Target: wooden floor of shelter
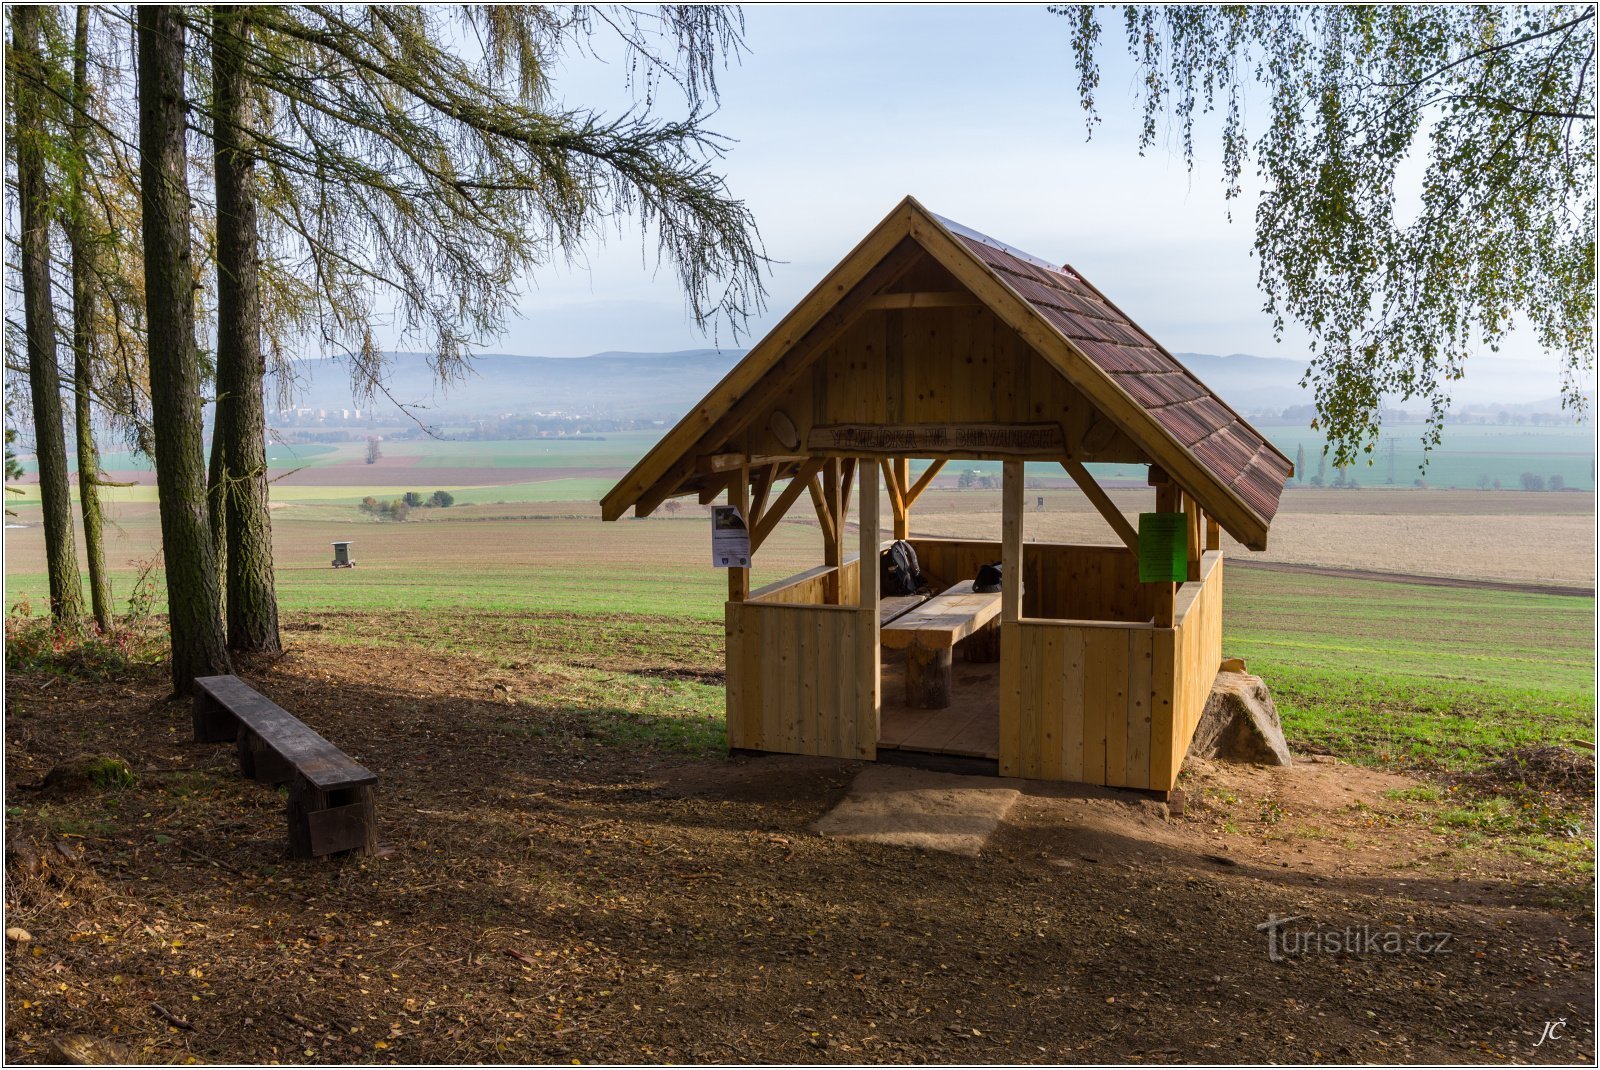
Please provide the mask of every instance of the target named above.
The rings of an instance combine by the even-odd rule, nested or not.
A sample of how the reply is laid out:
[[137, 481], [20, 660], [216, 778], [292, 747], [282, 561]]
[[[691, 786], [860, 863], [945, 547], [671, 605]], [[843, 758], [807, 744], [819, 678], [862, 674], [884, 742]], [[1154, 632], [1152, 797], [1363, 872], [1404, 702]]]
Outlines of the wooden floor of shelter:
[[962, 660], [958, 649], [953, 669], [951, 706], [938, 710], [915, 709], [905, 705], [903, 685], [904, 655], [902, 651], [884, 650], [881, 681], [882, 703], [878, 750], [900, 750], [998, 760], [999, 663], [969, 663]]

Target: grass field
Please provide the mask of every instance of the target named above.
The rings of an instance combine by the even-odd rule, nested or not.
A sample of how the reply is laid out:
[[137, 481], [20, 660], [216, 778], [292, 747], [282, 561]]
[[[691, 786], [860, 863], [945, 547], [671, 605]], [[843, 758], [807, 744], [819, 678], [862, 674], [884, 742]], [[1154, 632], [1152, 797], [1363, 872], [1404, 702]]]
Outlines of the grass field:
[[[594, 636], [565, 701], [581, 704], [586, 694], [636, 694], [628, 709], [655, 724], [694, 722], [689, 737], [714, 748], [721, 684], [695, 678], [642, 685], [604, 675], [606, 642], [648, 655], [689, 642], [707, 653], [704, 672], [720, 667], [723, 574], [707, 566], [706, 516], [690, 503], [683, 516], [600, 524], [595, 502], [661, 434], [645, 430], [589, 438], [489, 441], [389, 440], [377, 465], [366, 465], [364, 444], [273, 446], [274, 463], [295, 470], [272, 485], [279, 596], [286, 612], [362, 614], [349, 641], [381, 639], [384, 619], [460, 621], [463, 615], [493, 615], [495, 623], [406, 628], [407, 642], [514, 659], [542, 641], [506, 623], [524, 617], [556, 631], [568, 655]], [[1225, 643], [1272, 684], [1295, 743], [1369, 761], [1471, 766], [1519, 745], [1591, 736], [1594, 716], [1593, 599], [1453, 589], [1249, 570], [1230, 568]], [[1380, 489], [1358, 491], [1292, 490], [1285, 495], [1266, 561], [1588, 586], [1593, 585], [1594, 497], [1582, 494]], [[1565, 472], [1569, 485], [1587, 485], [1593, 443], [1576, 428], [1454, 427], [1435, 465], [1456, 465], [1466, 486], [1491, 459], [1496, 471]], [[153, 485], [112, 489], [108, 552], [115, 599], [122, 607], [159, 544]], [[997, 538], [999, 493], [956, 489], [953, 466], [918, 504], [912, 524], [919, 533]], [[1048, 507], [1027, 513], [1027, 537], [1051, 541], [1107, 541], [1104, 523], [1051, 465], [1029, 468]], [[25, 527], [6, 531], [6, 607], [42, 608], [46, 591], [36, 498], [26, 494], [11, 501]], [[756, 586], [820, 562], [814, 526], [782, 524], [757, 558]], [[362, 497], [451, 490], [455, 508], [415, 510], [407, 524], [379, 523], [355, 509]], [[352, 540], [355, 570], [329, 569], [333, 540]], [[1125, 513], [1148, 508], [1148, 489], [1112, 490]], [[1271, 431], [1291, 456], [1302, 437], [1312, 458], [1320, 443], [1290, 428]], [[149, 571], [151, 593], [159, 607], [163, 580], [159, 566]], [[106, 465], [137, 470], [137, 458], [112, 456]], [[1415, 463], [1399, 449], [1397, 465]]]
[[[1237, 569], [1229, 569], [1224, 646], [1271, 682], [1293, 741], [1362, 760], [1469, 767], [1517, 746], [1593, 735], [1594, 599], [1436, 587]], [[354, 612], [377, 624], [360, 633], [382, 639], [384, 616], [454, 618], [475, 613], [571, 622], [570, 649], [579, 632], [592, 633], [597, 652], [611, 641], [646, 651], [687, 641], [720, 652], [724, 574], [707, 566], [705, 516], [600, 523], [589, 504], [545, 503], [416, 511], [421, 520], [400, 524], [376, 523], [339, 504], [291, 504], [274, 511], [279, 599], [289, 613]], [[153, 506], [122, 506], [110, 554], [116, 599], [125, 604], [138, 569], [159, 541]], [[515, 660], [526, 655], [529, 639], [514, 639], [505, 623], [435, 629], [407, 626], [407, 642]], [[7, 608], [26, 601], [37, 611], [45, 597], [40, 530], [7, 531]], [[757, 586], [818, 563], [815, 528], [785, 523], [762, 549], [753, 581]], [[721, 686], [688, 680], [654, 696], [677, 712], [698, 703], [714, 725]], [[352, 539], [355, 570], [330, 569], [330, 543]], [[607, 677], [584, 684], [603, 689], [616, 685]], [[151, 577], [159, 604], [160, 568]]]

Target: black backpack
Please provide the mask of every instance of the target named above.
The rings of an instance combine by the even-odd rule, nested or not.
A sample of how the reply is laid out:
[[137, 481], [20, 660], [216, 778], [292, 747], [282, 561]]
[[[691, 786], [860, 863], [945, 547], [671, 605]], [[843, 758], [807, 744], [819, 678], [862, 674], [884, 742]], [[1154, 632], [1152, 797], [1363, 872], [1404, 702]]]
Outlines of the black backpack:
[[880, 578], [881, 594], [888, 596], [901, 596], [915, 594], [924, 584], [915, 550], [909, 543], [903, 540], [898, 540], [882, 551], [880, 557]]

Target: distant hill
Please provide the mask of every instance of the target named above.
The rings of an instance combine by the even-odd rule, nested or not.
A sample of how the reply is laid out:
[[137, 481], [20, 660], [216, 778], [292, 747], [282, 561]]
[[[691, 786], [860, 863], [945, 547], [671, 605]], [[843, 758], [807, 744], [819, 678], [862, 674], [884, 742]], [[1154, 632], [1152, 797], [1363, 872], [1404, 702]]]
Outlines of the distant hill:
[[[744, 355], [744, 349], [699, 349], [664, 353], [605, 352], [574, 359], [494, 353], [478, 355], [463, 378], [439, 388], [425, 353], [393, 353], [390, 358], [389, 391], [395, 400], [416, 408], [424, 420], [547, 413], [610, 418], [675, 420], [697, 401]], [[1224, 356], [1183, 352], [1174, 355], [1234, 408], [1248, 415], [1310, 405], [1313, 396], [1298, 385], [1305, 366], [1297, 361], [1238, 354]], [[318, 360], [301, 364], [297, 406], [336, 411], [353, 407], [347, 367], [342, 361]], [[1536, 401], [1526, 385], [1519, 391], [1499, 386], [1496, 369], [1486, 368], [1477, 389], [1458, 388], [1457, 405], [1479, 409], [1487, 402], [1510, 411], [1559, 411], [1558, 401]], [[393, 410], [381, 396], [374, 406], [381, 420]], [[1512, 400], [1520, 392], [1527, 400]]]
[[[440, 387], [426, 355], [418, 353], [390, 353], [387, 389], [394, 401], [418, 408], [425, 419], [541, 412], [639, 419], [675, 419], [708, 391], [743, 355], [743, 349], [705, 349], [663, 353], [606, 352], [580, 358], [557, 358], [491, 353], [476, 355], [464, 377]], [[348, 366], [341, 361], [319, 360], [302, 364], [295, 405], [302, 408], [335, 410], [352, 407]], [[380, 395], [374, 406], [380, 415], [392, 408]]]

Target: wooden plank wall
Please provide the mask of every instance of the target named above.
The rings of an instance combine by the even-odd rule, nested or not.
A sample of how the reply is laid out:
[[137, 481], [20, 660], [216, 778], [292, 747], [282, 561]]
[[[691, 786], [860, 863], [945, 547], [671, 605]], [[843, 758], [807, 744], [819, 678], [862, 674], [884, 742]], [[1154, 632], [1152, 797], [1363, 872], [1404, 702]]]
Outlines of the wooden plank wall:
[[1172, 665], [1172, 736], [1170, 742], [1170, 767], [1163, 765], [1159, 771], [1166, 773], [1166, 782], [1151, 786], [1170, 789], [1174, 784], [1221, 664], [1223, 588], [1223, 559], [1221, 551], [1208, 551], [1202, 556], [1200, 580], [1183, 585], [1179, 590], [1175, 613]]
[[[1024, 617], [1064, 620], [1147, 622], [1154, 613], [1153, 590], [1138, 582], [1137, 560], [1122, 546], [1024, 543]], [[980, 565], [1001, 560], [1001, 544], [997, 541], [937, 539], [910, 539], [924, 573], [936, 590], [973, 577]]]
[[[819, 566], [773, 583], [754, 591], [746, 601], [772, 604], [825, 605], [828, 578], [835, 570], [830, 566]], [[842, 604], [853, 605], [859, 602], [859, 557], [850, 557], [839, 571], [842, 577]]]
[[[884, 424], [1009, 423], [1060, 422], [1069, 443], [1080, 443], [1099, 417], [1083, 395], [1004, 323], [984, 308], [976, 306], [867, 312], [815, 358], [809, 370], [782, 387], [755, 396], [747, 448], [756, 452], [786, 452], [768, 429], [772, 410], [782, 410], [804, 440], [813, 426], [857, 423]], [[1134, 463], [1146, 458], [1120, 431], [1106, 435], [1091, 459]], [[939, 268], [923, 279], [908, 277], [898, 288], [951, 290], [959, 287]]]
[[861, 717], [862, 704], [857, 693], [859, 611], [853, 607], [744, 602], [726, 604], [727, 636], [726, 690], [728, 747], [786, 753], [870, 759], [876, 750], [876, 720]]
[[1092, 624], [1026, 619], [1016, 625], [1020, 671], [1016, 683], [1017, 718], [1014, 733], [1002, 731], [1000, 761], [1002, 775], [1143, 788], [1150, 786], [1153, 676], [1157, 630], [1145, 624]]

